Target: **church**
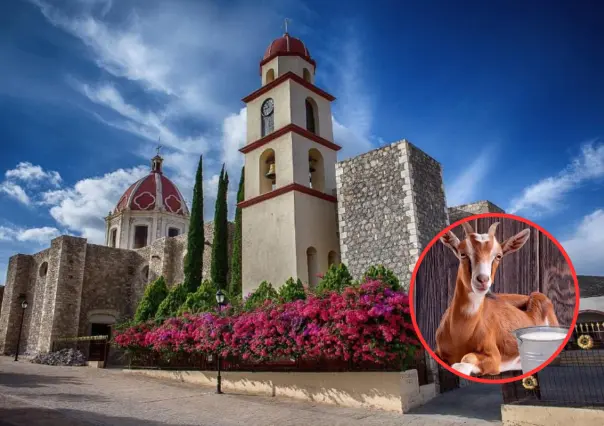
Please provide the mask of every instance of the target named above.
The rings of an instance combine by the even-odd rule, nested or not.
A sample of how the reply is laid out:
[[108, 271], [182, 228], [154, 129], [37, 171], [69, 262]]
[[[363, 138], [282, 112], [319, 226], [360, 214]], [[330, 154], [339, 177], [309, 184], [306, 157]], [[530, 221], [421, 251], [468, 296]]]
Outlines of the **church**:
[[[354, 277], [360, 277], [370, 265], [384, 264], [408, 286], [413, 268], [422, 250], [435, 235], [452, 221], [477, 213], [502, 212], [500, 208], [487, 201], [447, 208], [441, 164], [405, 139], [340, 162], [336, 159], [340, 146], [334, 143], [331, 104], [336, 98], [315, 85], [316, 63], [304, 43], [286, 33], [268, 45], [260, 64], [260, 87], [243, 99], [247, 109], [247, 141], [240, 150], [245, 160], [245, 199], [239, 203], [242, 213], [242, 265], [243, 295], [249, 294], [264, 280], [279, 288], [289, 277], [296, 277], [312, 289], [331, 264], [345, 263]], [[50, 241], [50, 247], [35, 254], [16, 254], [10, 258], [0, 313], [0, 353], [31, 353], [48, 352], [57, 338], [107, 334], [114, 323], [132, 316], [148, 284], [162, 274], [169, 285], [182, 282], [190, 212], [180, 191], [163, 171], [163, 160], [159, 153], [151, 161], [149, 174], [129, 187], [106, 218], [105, 245], [89, 244], [85, 238], [63, 235]], [[211, 250], [205, 250], [203, 277], [209, 276]], [[206, 246], [212, 245], [213, 223], [205, 224]], [[23, 314], [23, 327], [19, 346], [19, 326]], [[232, 228], [229, 224], [229, 253]]]

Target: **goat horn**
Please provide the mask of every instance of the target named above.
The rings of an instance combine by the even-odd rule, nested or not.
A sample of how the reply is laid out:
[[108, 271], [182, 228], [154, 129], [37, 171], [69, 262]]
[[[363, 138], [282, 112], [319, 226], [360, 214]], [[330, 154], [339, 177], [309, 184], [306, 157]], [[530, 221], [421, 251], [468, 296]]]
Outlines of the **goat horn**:
[[499, 225], [499, 222], [494, 222], [489, 228], [488, 233], [490, 236], [494, 236], [498, 225]]
[[474, 233], [474, 231], [472, 227], [468, 222], [464, 222], [463, 224], [462, 222], [462, 226], [466, 234], [466, 235], [470, 236], [469, 235]]

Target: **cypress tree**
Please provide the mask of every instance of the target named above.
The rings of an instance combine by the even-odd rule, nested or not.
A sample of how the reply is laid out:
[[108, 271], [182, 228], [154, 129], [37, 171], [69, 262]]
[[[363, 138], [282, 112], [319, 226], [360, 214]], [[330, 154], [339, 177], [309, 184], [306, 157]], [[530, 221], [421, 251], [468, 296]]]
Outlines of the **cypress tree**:
[[204, 235], [204, 223], [203, 216], [204, 212], [203, 203], [203, 183], [202, 156], [200, 156], [196, 177], [193, 196], [191, 213], [188, 234], [188, 244], [187, 253], [184, 264], [184, 285], [188, 293], [195, 292], [202, 282], [203, 256], [205, 236]]
[[[242, 215], [240, 207], [237, 205], [235, 216], [235, 226], [232, 244], [230, 278], [229, 294], [233, 297], [242, 293]], [[237, 197], [237, 203], [244, 201], [244, 168], [242, 168]]]
[[228, 183], [228, 173], [225, 172], [223, 164], [220, 176], [215, 207], [214, 228], [214, 234], [212, 246], [212, 259], [211, 272], [212, 282], [217, 289], [226, 289], [228, 270], [228, 223], [227, 219], [228, 211], [227, 203]]
[[147, 321], [154, 318], [160, 305], [168, 294], [168, 289], [163, 276], [161, 276], [146, 287], [143, 297], [139, 303], [133, 320], [138, 323]]

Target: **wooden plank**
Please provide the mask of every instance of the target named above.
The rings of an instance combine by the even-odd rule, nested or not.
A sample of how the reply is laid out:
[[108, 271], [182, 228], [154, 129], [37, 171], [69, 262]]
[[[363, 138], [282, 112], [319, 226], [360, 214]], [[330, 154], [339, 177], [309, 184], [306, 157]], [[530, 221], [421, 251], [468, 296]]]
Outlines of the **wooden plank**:
[[541, 246], [540, 257], [540, 291], [547, 295], [552, 301], [558, 320], [561, 325], [570, 326], [573, 316], [575, 305], [575, 292], [574, 281], [569, 266], [560, 250], [557, 247], [545, 234], [541, 234], [540, 241]]

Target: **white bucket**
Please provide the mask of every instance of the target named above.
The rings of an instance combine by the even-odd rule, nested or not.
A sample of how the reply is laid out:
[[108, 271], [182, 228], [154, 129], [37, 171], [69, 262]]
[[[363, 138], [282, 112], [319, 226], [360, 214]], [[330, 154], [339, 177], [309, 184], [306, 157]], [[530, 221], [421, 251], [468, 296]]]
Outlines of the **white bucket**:
[[517, 339], [519, 349], [522, 372], [527, 373], [541, 366], [556, 352], [563, 343], [567, 336], [569, 329], [561, 327], [539, 326], [518, 329], [512, 332]]

